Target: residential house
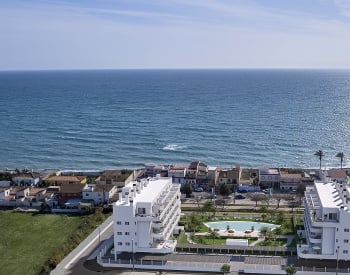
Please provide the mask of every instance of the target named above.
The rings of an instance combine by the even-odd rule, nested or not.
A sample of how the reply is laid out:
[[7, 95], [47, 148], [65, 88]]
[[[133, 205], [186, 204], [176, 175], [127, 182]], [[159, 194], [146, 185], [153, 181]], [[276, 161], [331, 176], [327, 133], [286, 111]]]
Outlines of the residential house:
[[168, 169], [169, 167], [163, 165], [151, 164], [145, 164], [145, 176], [148, 177], [156, 177], [157, 175], [161, 175], [159, 176], [163, 177], [168, 175]]
[[219, 173], [222, 169], [217, 167], [212, 166], [208, 166], [208, 183], [210, 188], [214, 188], [217, 184]]
[[134, 172], [130, 170], [105, 170], [95, 181], [96, 184], [108, 184], [115, 185], [118, 187], [124, 187], [126, 182], [131, 181], [129, 180], [134, 180], [133, 178]]
[[77, 200], [81, 200], [82, 198], [82, 191], [84, 187], [84, 185], [82, 184], [71, 184], [63, 183], [62, 185], [61, 183], [60, 189], [57, 193], [56, 195], [57, 199], [59, 205], [63, 205], [69, 200], [73, 199]]
[[120, 194], [120, 198], [113, 206], [114, 234], [114, 248], [115, 258], [117, 258], [117, 254], [124, 252], [133, 252], [160, 253], [171, 253], [175, 251], [177, 241], [172, 238], [173, 232], [179, 221], [181, 209], [180, 206], [180, 184], [172, 184], [172, 178], [155, 178], [143, 179], [139, 182], [130, 182], [123, 188]]
[[242, 170], [239, 165], [236, 165], [236, 167], [229, 169], [223, 169], [219, 171], [218, 177], [217, 184], [228, 184], [231, 189], [232, 190], [240, 184], [240, 181]]
[[98, 205], [108, 203], [113, 196], [118, 191], [117, 186], [109, 184], [86, 184], [83, 189], [83, 194], [82, 196], [84, 200], [93, 200], [95, 205]]
[[170, 168], [169, 167], [168, 173], [168, 177], [171, 177], [173, 183], [183, 184], [185, 182], [185, 178], [187, 169], [187, 167], [182, 165], [176, 165]]
[[4, 188], [5, 187], [0, 187], [0, 200], [4, 200], [9, 198], [10, 196], [11, 188], [6, 187]]
[[200, 161], [193, 161], [195, 162], [191, 162], [187, 169], [185, 179], [185, 183], [191, 183], [191, 184], [196, 186], [200, 186], [203, 184], [208, 184], [208, 165]]
[[31, 196], [31, 201], [34, 202], [41, 202], [45, 200], [46, 188], [30, 188], [29, 193], [30, 198]]
[[40, 174], [35, 172], [20, 172], [12, 177], [12, 181], [15, 182], [13, 183], [19, 186], [37, 186], [40, 180]]
[[262, 167], [260, 168], [259, 169], [259, 184], [262, 189], [271, 188], [274, 190], [279, 191], [280, 189], [279, 185], [280, 183], [280, 169], [278, 168], [270, 168]]
[[86, 184], [87, 180], [87, 177], [85, 176], [51, 176], [51, 177], [46, 178], [44, 182], [48, 185], [53, 185], [60, 186], [66, 184]]
[[327, 177], [334, 181], [336, 181], [340, 183], [346, 183], [348, 177], [345, 170], [341, 169], [332, 169], [325, 172]]
[[301, 174], [295, 173], [296, 174], [281, 173], [280, 176], [280, 191], [284, 192], [288, 192], [297, 190], [298, 186], [302, 183], [302, 178], [303, 178]]

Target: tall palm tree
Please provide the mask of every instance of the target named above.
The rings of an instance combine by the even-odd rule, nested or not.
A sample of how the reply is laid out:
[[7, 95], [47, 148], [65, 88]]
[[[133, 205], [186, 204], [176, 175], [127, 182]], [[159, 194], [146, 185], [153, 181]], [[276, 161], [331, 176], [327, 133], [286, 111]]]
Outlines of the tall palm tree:
[[342, 152], [338, 152], [340, 153], [337, 153], [336, 157], [339, 158], [340, 158], [341, 165], [341, 169], [342, 169], [342, 165], [344, 160], [344, 153]]
[[320, 171], [321, 169], [321, 163], [322, 159], [324, 156], [324, 154], [322, 150], [317, 150], [319, 151], [316, 151], [314, 155], [318, 157], [320, 162]]

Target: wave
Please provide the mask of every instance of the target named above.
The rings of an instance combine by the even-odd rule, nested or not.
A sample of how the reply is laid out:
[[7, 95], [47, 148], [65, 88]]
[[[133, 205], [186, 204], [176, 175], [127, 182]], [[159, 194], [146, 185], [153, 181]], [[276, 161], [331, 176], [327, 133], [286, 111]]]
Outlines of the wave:
[[164, 151], [177, 151], [182, 150], [187, 148], [188, 147], [184, 145], [172, 144], [168, 144], [161, 149]]

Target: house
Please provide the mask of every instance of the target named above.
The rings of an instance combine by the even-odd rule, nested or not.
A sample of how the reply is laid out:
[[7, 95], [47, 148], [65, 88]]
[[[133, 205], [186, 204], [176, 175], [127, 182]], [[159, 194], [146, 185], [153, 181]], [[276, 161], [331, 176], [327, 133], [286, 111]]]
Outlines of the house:
[[44, 180], [44, 182], [48, 185], [55, 185], [60, 186], [66, 184], [85, 184], [87, 181], [87, 177], [85, 176], [51, 176]]
[[239, 165], [236, 165], [236, 167], [229, 169], [223, 169], [220, 171], [219, 172], [218, 177], [217, 184], [226, 184], [230, 186], [231, 190], [233, 190], [234, 186], [238, 186], [240, 183], [240, 179], [242, 171], [242, 170]]
[[112, 198], [114, 194], [118, 191], [117, 186], [109, 184], [86, 184], [84, 187], [82, 192], [83, 194], [82, 196], [84, 200], [93, 200], [95, 205], [97, 205], [104, 204], [109, 202], [110, 198]]
[[158, 175], [163, 176], [167, 176], [168, 172], [168, 167], [164, 166], [165, 165], [149, 164], [145, 164], [145, 176], [148, 177], [155, 177]]
[[10, 194], [11, 188], [6, 188], [0, 187], [0, 200], [4, 200], [10, 197]]
[[170, 168], [169, 167], [168, 173], [168, 177], [172, 177], [173, 184], [174, 183], [183, 184], [185, 181], [185, 177], [187, 169], [187, 167], [182, 165], [176, 165]]
[[259, 169], [259, 184], [262, 189], [271, 188], [274, 190], [279, 191], [280, 177], [280, 169], [278, 168], [270, 168], [262, 167], [260, 168]]
[[68, 200], [73, 199], [81, 200], [82, 198], [82, 191], [84, 187], [84, 185], [80, 184], [69, 184], [65, 183], [60, 186], [60, 190], [58, 191], [56, 195], [57, 199], [59, 205], [64, 205]]
[[334, 181], [336, 181], [340, 183], [346, 183], [347, 179], [347, 175], [345, 170], [341, 169], [332, 169], [325, 172], [327, 177]]
[[208, 181], [209, 187], [213, 188], [217, 183], [219, 172], [221, 169], [217, 167], [212, 166], [208, 166]]
[[302, 183], [302, 175], [297, 173], [295, 174], [281, 173], [280, 176], [280, 191], [284, 192], [288, 192], [297, 190], [298, 186]]
[[134, 180], [133, 178], [134, 172], [130, 170], [105, 170], [95, 181], [96, 184], [110, 184], [115, 185], [118, 187], [124, 187], [126, 182], [131, 181], [129, 180]]
[[174, 252], [177, 241], [172, 238], [173, 232], [180, 218], [180, 196], [180, 184], [172, 184], [172, 178], [168, 177], [166, 178], [155, 178], [143, 179], [139, 182], [131, 182], [125, 186], [120, 194], [120, 198], [113, 206], [114, 234], [114, 248], [115, 258], [117, 258], [117, 254], [124, 252], [168, 253]]
[[207, 184], [208, 182], [208, 165], [198, 160], [198, 161], [191, 162], [187, 169], [185, 179], [185, 183], [189, 183], [196, 186], [199, 186], [203, 184]]
[[29, 193], [30, 198], [31, 196], [31, 201], [34, 202], [38, 202], [43, 201], [45, 200], [46, 188], [30, 188]]
[[31, 172], [21, 172], [12, 177], [12, 181], [13, 181], [15, 185], [22, 186], [35, 186], [39, 183], [40, 179], [40, 175], [39, 173]]
[[350, 241], [350, 185], [347, 183], [341, 183], [329, 181], [316, 181], [314, 186], [307, 186], [305, 193], [305, 201], [304, 222], [305, 230], [299, 233], [306, 239], [306, 244], [298, 245], [297, 250], [299, 258], [309, 260], [309, 259], [330, 260], [336, 261], [341, 260], [350, 261], [350, 249], [349, 245]]

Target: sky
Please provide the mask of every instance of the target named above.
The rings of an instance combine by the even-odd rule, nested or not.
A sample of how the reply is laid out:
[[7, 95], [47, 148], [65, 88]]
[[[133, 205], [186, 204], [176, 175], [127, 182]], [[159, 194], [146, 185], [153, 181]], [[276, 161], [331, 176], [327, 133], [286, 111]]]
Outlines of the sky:
[[221, 68], [350, 68], [350, 0], [73, 0], [0, 0], [0, 70], [90, 69]]

